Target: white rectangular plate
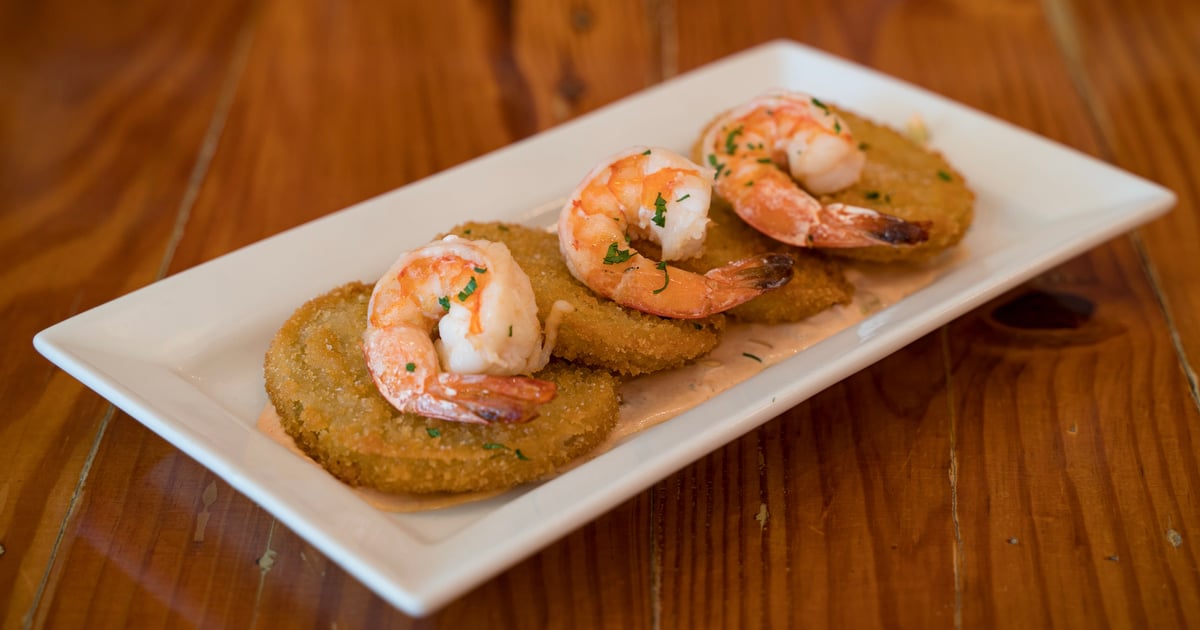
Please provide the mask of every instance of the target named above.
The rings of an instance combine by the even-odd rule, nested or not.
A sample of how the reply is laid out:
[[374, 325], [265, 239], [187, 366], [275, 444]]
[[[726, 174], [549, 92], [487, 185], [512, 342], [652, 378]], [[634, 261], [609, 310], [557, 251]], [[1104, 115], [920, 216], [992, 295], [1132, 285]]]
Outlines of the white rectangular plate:
[[[256, 501], [387, 600], [411, 614], [424, 615], [687, 464], [948, 321], [1047, 268], [1165, 212], [1175, 201], [1171, 192], [1084, 155], [910, 85], [793, 42], [766, 44], [697, 70], [530, 139], [185, 271], [44, 330], [33, 340], [41, 353]], [[661, 425], [652, 428], [559, 477], [479, 503], [422, 514], [388, 514], [369, 507], [347, 487], [256, 431], [255, 421], [265, 402], [261, 361], [272, 334], [300, 303], [348, 280], [376, 278], [399, 253], [464, 220], [524, 220], [550, 200], [566, 196], [597, 160], [631, 144], [660, 145], [686, 151], [700, 127], [719, 111], [769, 89], [782, 87], [809, 92], [898, 127], [918, 111], [932, 131], [934, 144], [963, 172], [978, 195], [977, 219], [958, 256], [931, 285]]]

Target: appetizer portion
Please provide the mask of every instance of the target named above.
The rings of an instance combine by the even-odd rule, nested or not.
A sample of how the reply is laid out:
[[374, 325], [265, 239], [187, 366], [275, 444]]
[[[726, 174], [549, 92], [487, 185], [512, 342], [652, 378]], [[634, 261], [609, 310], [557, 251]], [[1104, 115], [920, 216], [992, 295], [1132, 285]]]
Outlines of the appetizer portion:
[[[777, 91], [719, 115], [705, 130], [693, 150], [711, 169], [663, 148], [636, 146], [602, 161], [586, 175], [562, 207], [554, 232], [499, 222], [461, 224], [431, 243], [402, 254], [374, 286], [352, 282], [307, 302], [282, 325], [265, 359], [266, 390], [282, 427], [302, 451], [348, 485], [422, 496], [449, 492], [464, 500], [550, 476], [606, 442], [674, 415], [752, 372], [743, 367], [715, 381], [727, 345], [711, 355], [730, 321], [764, 324], [730, 330], [730, 344], [751, 343], [776, 350], [774, 361], [800, 350], [814, 331], [867, 317], [865, 308], [834, 310], [828, 317], [808, 319], [835, 306], [850, 304], [856, 290], [842, 269], [853, 267], [861, 301], [884, 294], [890, 303], [936, 275], [929, 266], [909, 265], [910, 274], [871, 274], [880, 267], [847, 260], [918, 262], [957, 244], [972, 221], [974, 195], [944, 158], [900, 134], [803, 94]], [[633, 377], [690, 365], [682, 370], [629, 383]], [[622, 383], [627, 414], [616, 433]], [[741, 359], [763, 364], [763, 357], [736, 347]]]
[[716, 193], [729, 202], [743, 220], [771, 237], [793, 246], [831, 248], [913, 245], [927, 240], [926, 224], [908, 221], [863, 207], [820, 201], [814, 196], [839, 191], [859, 181], [867, 157], [852, 136], [850, 126], [818, 99], [802, 93], [780, 92], [758, 97], [719, 116], [703, 133], [698, 148], [703, 160], [717, 171], [713, 174]]
[[475, 491], [506, 488], [543, 477], [592, 449], [608, 435], [618, 418], [617, 379], [607, 372], [553, 361], [536, 374], [537, 379], [553, 384], [557, 395], [537, 408], [538, 417], [532, 422], [483, 424], [441, 420], [396, 410], [380, 393], [368, 371], [362, 347], [372, 286], [352, 282], [305, 303], [280, 329], [267, 352], [264, 372], [267, 392], [283, 426], [299, 448], [343, 482], [389, 492], [418, 493]]

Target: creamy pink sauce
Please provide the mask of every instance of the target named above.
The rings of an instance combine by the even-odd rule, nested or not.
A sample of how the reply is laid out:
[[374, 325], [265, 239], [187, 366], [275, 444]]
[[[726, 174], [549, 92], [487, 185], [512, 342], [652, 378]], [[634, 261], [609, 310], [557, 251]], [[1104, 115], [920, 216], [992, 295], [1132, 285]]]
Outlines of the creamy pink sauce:
[[[629, 436], [675, 417], [758, 373], [765, 368], [788, 358], [930, 284], [964, 254], [961, 247], [945, 254], [934, 262], [920, 266], [848, 266], [846, 276], [855, 285], [855, 295], [851, 304], [832, 308], [801, 322], [786, 324], [735, 324], [727, 329], [720, 344], [709, 354], [682, 368], [639, 377], [623, 383], [620, 388], [621, 403], [618, 423], [607, 439], [590, 454], [560, 470], [559, 474], [614, 447]], [[427, 511], [497, 496], [505, 490], [474, 493], [391, 494], [355, 487], [360, 497], [378, 509], [396, 512]], [[315, 465], [283, 430], [273, 407], [269, 403], [260, 416], [257, 425], [259, 430]], [[742, 354], [748, 353], [760, 358], [761, 363]]]

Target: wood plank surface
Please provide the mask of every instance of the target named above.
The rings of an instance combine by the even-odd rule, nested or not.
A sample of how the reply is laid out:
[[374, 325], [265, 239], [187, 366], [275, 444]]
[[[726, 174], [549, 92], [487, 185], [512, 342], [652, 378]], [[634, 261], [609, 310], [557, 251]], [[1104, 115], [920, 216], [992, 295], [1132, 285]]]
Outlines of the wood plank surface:
[[[1162, 0], [952, 2], [605, 2], [296, 3], [266, 0], [260, 6], [140, 8], [90, 13], [29, 3], [0, 6], [0, 79], [19, 88], [0, 94], [0, 254], [8, 356], [0, 382], [10, 414], [0, 424], [6, 444], [21, 444], [0, 466], [0, 609], [6, 626], [653, 627], [1200, 627], [1200, 571], [1192, 535], [1199, 526], [1195, 357], [1200, 356], [1200, 298], [1187, 259], [1200, 238], [1197, 198], [1196, 72], [1198, 8]], [[1069, 262], [912, 344], [670, 477], [421, 621], [396, 611], [245, 497], [133, 421], [34, 355], [27, 341], [37, 329], [118, 294], [495, 149], [709, 61], [777, 37], [792, 38], [897, 76], [1169, 185], [1182, 202], [1168, 217]]]
[[0, 338], [0, 394], [5, 410], [0, 422], [0, 562], [0, 621], [5, 627], [18, 626], [39, 601], [56, 553], [61, 529], [79, 491], [97, 438], [103, 433], [113, 407], [35, 353], [30, 340], [40, 329], [158, 279], [175, 223], [246, 14], [236, 3], [180, 3], [172, 9], [152, 3], [125, 3], [119, 8], [88, 7], [69, 2], [0, 4], [0, 186], [0, 317], [6, 334]]

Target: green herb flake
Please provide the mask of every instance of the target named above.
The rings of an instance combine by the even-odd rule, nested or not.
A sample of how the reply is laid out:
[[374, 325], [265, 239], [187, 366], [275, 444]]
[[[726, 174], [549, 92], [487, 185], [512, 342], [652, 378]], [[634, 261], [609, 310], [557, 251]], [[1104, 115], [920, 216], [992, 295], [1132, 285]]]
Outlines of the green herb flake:
[[812, 96], [811, 101], [813, 105], [819, 108], [827, 114], [831, 113], [830, 112], [828, 106], [823, 103], [818, 99]]
[[763, 360], [759, 357], [750, 353], [742, 352], [742, 356], [749, 358], [762, 364]]
[[407, 362], [405, 367], [406, 371], [411, 373], [415, 371], [416, 367], [415, 363], [411, 362]]
[[748, 180], [745, 184], [746, 187], [749, 187], [753, 185], [754, 181], [752, 180]]
[[504, 225], [500, 225], [499, 224], [498, 229], [503, 232], [508, 232], [509, 230], [510, 229], [506, 226]]
[[679, 198], [675, 200], [676, 202], [677, 203], [681, 202], [689, 198], [690, 197], [690, 193], [688, 193]]
[[514, 452], [518, 459], [522, 461], [530, 461], [531, 459], [522, 453], [521, 449], [516, 449]]
[[772, 158], [768, 157], [763, 157], [765, 158], [760, 158], [756, 161], [759, 163], [766, 164], [774, 163], [773, 162]]
[[701, 324], [697, 323], [693, 323], [692, 325], [695, 330], [702, 330], [703, 326]]
[[610, 244], [603, 260], [604, 264], [617, 264], [622, 263], [630, 259], [633, 256], [629, 250], [620, 250], [616, 242]]
[[665, 290], [669, 283], [669, 277], [668, 266], [665, 261], [661, 261], [656, 266], [656, 268], [664, 272], [664, 285], [658, 289], [652, 291], [653, 294], [659, 294]]
[[651, 155], [652, 151], [649, 149], [648, 149], [641, 154], [641, 155], [645, 156], [647, 155]]
[[463, 231], [464, 235], [470, 235], [472, 230], [470, 229], [464, 229]]
[[513, 327], [511, 324], [508, 328], [508, 337], [512, 337], [513, 335]]
[[878, 200], [881, 196], [878, 191], [866, 191], [863, 196], [868, 200]]
[[487, 272], [487, 268], [473, 267], [474, 271], [479, 274], [483, 274]]
[[947, 172], [943, 170], [939, 170], [937, 173], [938, 177], [944, 181], [948, 182], [952, 181], [952, 176]]
[[867, 151], [870, 147], [869, 143], [864, 142], [860, 142], [858, 145], [858, 149], [862, 151]]
[[475, 292], [478, 286], [475, 277], [472, 276], [464, 289], [457, 294], [458, 301], [463, 302]]
[[659, 192], [654, 203], [655, 209], [655, 213], [652, 219], [652, 222], [659, 227], [665, 227], [665, 223], [666, 201]]
[[438, 297], [438, 302], [445, 311], [448, 311], [450, 308], [450, 301], [448, 297]]
[[427, 427], [426, 431], [428, 435], [432, 438], [437, 438], [441, 436], [440, 430], [436, 428], [431, 427]]
[[724, 164], [717, 161], [715, 154], [710, 153], [708, 156], [708, 162], [716, 171], [714, 175], [714, 181], [720, 176], [722, 171], [724, 168]]
[[725, 140], [725, 146], [727, 154], [733, 155], [738, 147], [734, 141], [735, 138], [743, 133], [743, 126], [739, 125], [739, 126], [730, 131]]
[[840, 134], [842, 129], [841, 126], [840, 121], [835, 119], [834, 128], [835, 134]]
[[509, 448], [503, 444], [487, 442], [482, 445], [482, 448], [486, 450], [506, 450]]

